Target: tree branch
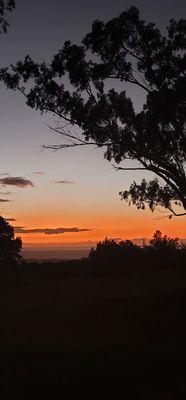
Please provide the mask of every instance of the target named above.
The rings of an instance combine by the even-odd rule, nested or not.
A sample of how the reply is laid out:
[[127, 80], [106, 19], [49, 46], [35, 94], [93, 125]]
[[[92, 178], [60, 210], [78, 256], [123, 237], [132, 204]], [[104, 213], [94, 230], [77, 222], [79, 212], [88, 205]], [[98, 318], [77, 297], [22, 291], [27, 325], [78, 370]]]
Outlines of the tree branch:
[[171, 208], [173, 207], [167, 207], [174, 215], [175, 216], [182, 216], [186, 215], [186, 212], [181, 213], [177, 213]]
[[89, 142], [91, 143], [77, 143], [67, 144], [51, 145], [43, 145], [42, 147], [45, 149], [58, 150], [66, 148], [78, 147], [88, 145], [96, 145], [96, 147], [99, 147], [95, 144], [97, 143]]
[[125, 167], [127, 168], [123, 167], [118, 167], [113, 164], [112, 165], [116, 171], [120, 170], [129, 171], [146, 170], [148, 169], [144, 167]]
[[147, 92], [150, 93], [150, 90], [148, 89], [149, 88], [139, 82], [136, 78], [132, 77], [133, 78], [128, 77], [128, 79], [126, 76], [125, 80], [122, 76], [117, 75], [119, 76], [109, 75], [108, 78], [111, 79], [120, 79], [121, 81], [125, 81], [136, 85], [142, 88]]
[[103, 145], [99, 145], [94, 141], [90, 142], [83, 139], [68, 132], [63, 131], [64, 127], [58, 128], [51, 127], [51, 126], [47, 124], [47, 125], [49, 128], [51, 130], [65, 137], [71, 143], [67, 143], [56, 145], [43, 145], [43, 148], [46, 149], [58, 150], [60, 149], [69, 148], [92, 145], [98, 147], [104, 147], [108, 146], [108, 143], [102, 144]]
[[144, 166], [146, 170], [153, 172], [165, 181], [178, 195], [179, 197], [180, 195], [179, 189], [175, 184], [175, 183], [170, 180], [171, 178], [170, 176], [168, 177], [164, 174], [168, 172], [167, 171], [155, 166], [151, 165], [147, 165], [145, 161], [141, 160], [141, 159], [136, 157], [140, 163]]
[[126, 55], [128, 53], [129, 54], [133, 57], [139, 61], [142, 61], [142, 58], [135, 54], [130, 50], [123, 44], [123, 48], [126, 52]]

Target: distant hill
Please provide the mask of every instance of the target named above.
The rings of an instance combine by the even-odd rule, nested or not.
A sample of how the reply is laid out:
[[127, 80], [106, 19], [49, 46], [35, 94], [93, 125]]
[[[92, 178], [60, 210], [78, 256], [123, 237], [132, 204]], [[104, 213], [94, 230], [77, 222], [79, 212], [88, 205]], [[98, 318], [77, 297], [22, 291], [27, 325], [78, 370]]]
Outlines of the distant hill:
[[22, 254], [23, 258], [27, 260], [34, 260], [45, 261], [47, 260], [52, 261], [58, 260], [75, 259], [80, 259], [84, 257], [87, 257], [90, 251], [91, 247], [96, 244], [89, 242], [83, 243], [77, 243], [59, 244], [52, 243], [48, 244], [42, 244], [36, 245], [24, 244]]

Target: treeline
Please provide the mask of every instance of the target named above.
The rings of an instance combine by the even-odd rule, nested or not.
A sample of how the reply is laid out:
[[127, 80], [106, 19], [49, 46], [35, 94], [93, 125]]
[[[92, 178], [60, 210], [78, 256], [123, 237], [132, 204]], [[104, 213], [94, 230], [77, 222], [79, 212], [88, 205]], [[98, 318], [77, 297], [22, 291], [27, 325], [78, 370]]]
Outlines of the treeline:
[[91, 263], [103, 269], [107, 269], [110, 272], [115, 270], [122, 272], [129, 270], [139, 270], [156, 268], [161, 269], [182, 268], [186, 268], [186, 246], [180, 242], [178, 238], [171, 238], [166, 235], [163, 236], [160, 231], [156, 231], [153, 236], [148, 245], [144, 242], [142, 246], [138, 246], [129, 240], [119, 241], [107, 238], [97, 244], [96, 249], [92, 248], [89, 255], [89, 259]]
[[159, 271], [186, 270], [186, 247], [176, 238], [172, 239], [167, 236], [163, 236], [160, 231], [156, 231], [152, 239], [147, 246], [144, 242], [143, 246], [138, 246], [129, 240], [119, 241], [107, 238], [97, 244], [95, 248], [92, 248], [87, 258], [76, 260], [70, 260], [55, 262], [27, 262], [23, 268], [24, 274], [35, 279], [44, 280], [78, 277], [88, 277], [120, 276], [132, 273], [133, 274], [144, 272]]
[[37, 280], [49, 279], [55, 279], [77, 277], [114, 276], [146, 271], [163, 270], [186, 270], [186, 247], [180, 242], [178, 238], [171, 238], [166, 235], [163, 236], [160, 231], [156, 231], [153, 236], [148, 245], [144, 242], [141, 246], [135, 244], [129, 240], [124, 240], [120, 241], [106, 238], [106, 239], [97, 243], [96, 247], [91, 249], [88, 257], [80, 260], [70, 260], [54, 262], [27, 262], [22, 259], [21, 254], [21, 249], [22, 245], [21, 238], [14, 238], [14, 229], [0, 216], [0, 279], [8, 277], [16, 277], [16, 279], [20, 277]]

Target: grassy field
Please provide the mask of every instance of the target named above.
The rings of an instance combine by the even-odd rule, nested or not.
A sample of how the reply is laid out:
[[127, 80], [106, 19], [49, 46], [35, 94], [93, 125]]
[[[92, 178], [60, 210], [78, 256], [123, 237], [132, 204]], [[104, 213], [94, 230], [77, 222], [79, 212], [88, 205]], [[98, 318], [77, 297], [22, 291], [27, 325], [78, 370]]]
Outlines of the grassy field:
[[131, 273], [121, 276], [75, 276], [76, 274], [48, 274], [52, 264], [46, 274], [24, 274], [0, 283], [0, 316], [1, 320], [0, 339], [1, 360], [0, 365], [0, 391], [4, 398], [14, 395], [34, 398], [38, 394], [42, 397], [49, 393], [53, 399], [66, 393], [70, 394], [74, 390], [89, 399], [94, 393], [98, 396], [103, 392], [103, 397], [110, 393], [125, 399], [186, 399], [186, 271], [156, 271]]

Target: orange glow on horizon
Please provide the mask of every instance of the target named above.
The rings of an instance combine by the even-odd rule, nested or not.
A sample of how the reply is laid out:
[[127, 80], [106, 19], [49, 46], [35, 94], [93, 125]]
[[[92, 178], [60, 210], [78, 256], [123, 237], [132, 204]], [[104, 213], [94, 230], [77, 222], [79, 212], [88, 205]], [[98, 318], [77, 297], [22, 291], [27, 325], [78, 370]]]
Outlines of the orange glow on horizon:
[[62, 234], [54, 234], [48, 235], [44, 233], [17, 233], [16, 236], [21, 236], [23, 243], [33, 244], [37, 245], [41, 243], [45, 244], [50, 243], [56, 244], [91, 242], [95, 242], [106, 239], [104, 237], [112, 238], [129, 239], [142, 238], [144, 237], [151, 238], [156, 230], [160, 230], [162, 233], [172, 237], [186, 238], [185, 219], [183, 218], [176, 217], [171, 220], [167, 218], [159, 220], [155, 218], [152, 213], [139, 213], [138, 216], [134, 215], [112, 216], [100, 218], [91, 218], [87, 219], [83, 218], [76, 218], [75, 224], [71, 221], [68, 223], [59, 223], [59, 218], [50, 218], [46, 219], [43, 217], [33, 219], [19, 225], [24, 226], [28, 229], [41, 228], [53, 228], [64, 227], [66, 228], [77, 227], [81, 229], [89, 229], [91, 230], [76, 232], [66, 232]]

